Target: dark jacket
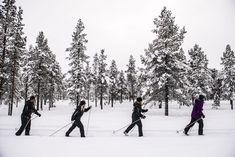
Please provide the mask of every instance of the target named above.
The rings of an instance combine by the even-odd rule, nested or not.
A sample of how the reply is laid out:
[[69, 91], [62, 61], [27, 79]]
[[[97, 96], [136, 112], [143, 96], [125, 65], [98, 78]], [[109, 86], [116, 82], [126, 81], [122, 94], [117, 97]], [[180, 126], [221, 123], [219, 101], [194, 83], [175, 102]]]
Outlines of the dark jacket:
[[142, 113], [145, 112], [149, 111], [146, 109], [142, 109], [141, 104], [142, 103], [136, 102], [132, 105], [134, 106], [132, 116], [133, 119], [137, 119], [145, 117]]
[[76, 108], [76, 109], [72, 115], [71, 120], [71, 121], [75, 120], [76, 121], [80, 121], [81, 118], [84, 112], [88, 112], [86, 111], [90, 110], [91, 107], [85, 108], [80, 105]]
[[34, 103], [29, 100], [28, 101], [27, 100], [23, 109], [23, 111], [21, 115], [22, 116], [29, 118], [31, 118], [31, 114], [34, 113], [38, 115], [39, 117], [40, 115], [37, 111], [34, 106]]
[[204, 115], [202, 111], [203, 109], [203, 102], [204, 104], [203, 100], [196, 99], [195, 101], [191, 115], [191, 117], [197, 119]]

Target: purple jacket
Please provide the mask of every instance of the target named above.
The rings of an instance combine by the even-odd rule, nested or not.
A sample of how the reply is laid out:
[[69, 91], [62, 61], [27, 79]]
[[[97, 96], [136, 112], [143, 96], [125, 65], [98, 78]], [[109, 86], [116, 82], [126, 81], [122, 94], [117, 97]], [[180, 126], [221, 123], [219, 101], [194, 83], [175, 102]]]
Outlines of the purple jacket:
[[191, 117], [196, 119], [200, 118], [203, 114], [202, 112], [203, 108], [203, 104], [204, 102], [198, 99], [195, 100], [195, 101], [191, 115]]

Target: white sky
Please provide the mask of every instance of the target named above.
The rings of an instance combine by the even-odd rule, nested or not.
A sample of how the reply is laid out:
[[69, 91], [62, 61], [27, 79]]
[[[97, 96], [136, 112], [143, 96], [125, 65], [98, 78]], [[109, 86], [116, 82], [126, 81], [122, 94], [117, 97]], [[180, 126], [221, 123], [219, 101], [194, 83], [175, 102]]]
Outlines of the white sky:
[[65, 49], [69, 47], [72, 40], [72, 34], [75, 29], [76, 23], [80, 17], [84, 23], [88, 41], [86, 54], [90, 56], [92, 62], [94, 54], [104, 48], [105, 52], [108, 56], [108, 61], [115, 59], [119, 69], [125, 70], [128, 63], [129, 57], [132, 53], [137, 62], [137, 67], [140, 63], [140, 55], [144, 54], [144, 49], [148, 48], [148, 43], [151, 43], [155, 36], [151, 31], [154, 27], [153, 20], [159, 16], [162, 9], [165, 6], [172, 11], [172, 15], [176, 18], [176, 23], [181, 29], [184, 25], [187, 32], [185, 36], [183, 47], [187, 55], [189, 49], [193, 47], [196, 43], [200, 45], [207, 56], [209, 60], [209, 67], [220, 69], [221, 58], [227, 44], [229, 44], [235, 52], [235, 0], [146, 0], [18, 0], [16, 4], [24, 9], [23, 22], [26, 25], [24, 31], [27, 36], [27, 45], [31, 44], [35, 45], [36, 38], [38, 35], [39, 31], [43, 31], [48, 40], [49, 46], [57, 58], [61, 65], [63, 72], [67, 72], [69, 68], [67, 59], [65, 59], [68, 55]]

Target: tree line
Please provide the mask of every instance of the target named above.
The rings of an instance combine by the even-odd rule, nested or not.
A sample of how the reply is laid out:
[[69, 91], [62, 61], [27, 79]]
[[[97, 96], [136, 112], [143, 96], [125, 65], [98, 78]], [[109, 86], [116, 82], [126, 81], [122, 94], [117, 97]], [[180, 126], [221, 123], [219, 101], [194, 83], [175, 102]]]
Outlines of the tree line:
[[48, 103], [49, 109], [54, 106], [55, 100], [68, 98], [77, 106], [80, 100], [86, 99], [89, 105], [91, 100], [103, 110], [104, 105], [110, 104], [112, 108], [117, 100], [121, 103], [125, 100], [133, 101], [139, 96], [143, 96], [147, 103], [159, 102], [159, 108], [165, 103], [165, 115], [169, 115], [168, 101], [173, 100], [178, 101], [180, 105], [191, 105], [198, 94], [204, 94], [208, 99], [214, 99], [213, 108], [218, 108], [220, 105], [220, 100], [229, 100], [231, 105], [231, 109], [233, 109], [233, 99], [235, 76], [235, 54], [228, 43], [221, 57], [222, 70], [212, 69], [208, 68], [208, 60], [206, 55], [200, 45], [196, 44], [188, 51], [189, 59], [186, 59], [185, 52], [182, 46], [186, 32], [185, 28], [179, 28], [175, 22], [175, 17], [173, 17], [171, 11], [164, 7], [161, 11], [159, 17], [153, 20], [155, 27], [152, 32], [155, 34], [155, 38], [148, 46], [140, 57], [142, 63], [142, 67], [136, 67], [134, 57], [130, 55], [126, 70], [119, 70], [115, 60], [112, 60], [109, 68], [107, 62], [107, 56], [103, 48], [91, 58], [86, 53], [86, 45], [88, 41], [86, 36], [84, 23], [79, 18], [72, 36], [72, 41], [64, 53], [68, 53], [69, 66], [70, 68], [67, 74], [62, 74], [60, 65], [56, 60], [56, 56], [50, 49], [47, 39], [42, 31], [39, 34], [36, 39], [35, 45], [31, 45], [26, 50], [26, 37], [23, 31], [24, 25], [22, 21], [23, 10], [15, 5], [15, 0], [4, 0], [0, 6], [0, 104], [4, 103], [9, 105], [8, 115], [12, 115], [13, 105], [23, 98], [26, 100], [29, 95], [33, 94], [37, 96], [37, 109], [43, 109], [43, 104]]

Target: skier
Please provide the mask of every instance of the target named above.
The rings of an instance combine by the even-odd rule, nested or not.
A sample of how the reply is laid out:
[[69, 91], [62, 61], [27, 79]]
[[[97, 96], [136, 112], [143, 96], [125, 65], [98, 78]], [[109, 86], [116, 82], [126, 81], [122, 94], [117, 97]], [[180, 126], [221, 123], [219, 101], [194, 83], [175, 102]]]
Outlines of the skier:
[[38, 113], [34, 106], [35, 100], [35, 96], [31, 96], [30, 99], [31, 100], [26, 101], [25, 105], [23, 109], [23, 111], [21, 115], [21, 123], [22, 123], [20, 128], [15, 134], [16, 136], [20, 136], [25, 129], [25, 134], [26, 136], [30, 135], [31, 119], [31, 114], [34, 113], [40, 117], [41, 115], [42, 114]]
[[203, 135], [203, 128], [204, 124], [203, 123], [203, 119], [201, 118], [205, 118], [205, 116], [202, 111], [203, 110], [203, 106], [205, 97], [204, 95], [199, 95], [199, 98], [195, 100], [195, 101], [191, 115], [191, 119], [190, 123], [186, 126], [184, 130], [184, 134], [188, 136], [188, 132], [191, 127], [193, 127], [196, 122], [199, 124], [198, 135]]
[[138, 126], [139, 137], [143, 136], [142, 125], [141, 119], [140, 118], [146, 119], [145, 118], [147, 117], [141, 113], [143, 112], [147, 112], [149, 110], [147, 109], [142, 109], [142, 98], [140, 97], [138, 97], [136, 102], [133, 105], [134, 109], [133, 107], [132, 119], [132, 123], [131, 124], [124, 132], [125, 135], [128, 136], [128, 132], [136, 125]]
[[79, 105], [76, 109], [72, 115], [71, 120], [71, 121], [75, 120], [71, 127], [69, 129], [66, 133], [66, 134], [64, 135], [68, 137], [71, 132], [77, 127], [80, 128], [80, 133], [81, 137], [85, 137], [84, 128], [84, 127], [81, 121], [81, 118], [84, 112], [86, 112], [91, 109], [91, 106], [90, 106], [87, 108], [85, 108], [85, 104], [86, 104], [84, 100], [82, 100]]

